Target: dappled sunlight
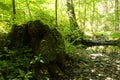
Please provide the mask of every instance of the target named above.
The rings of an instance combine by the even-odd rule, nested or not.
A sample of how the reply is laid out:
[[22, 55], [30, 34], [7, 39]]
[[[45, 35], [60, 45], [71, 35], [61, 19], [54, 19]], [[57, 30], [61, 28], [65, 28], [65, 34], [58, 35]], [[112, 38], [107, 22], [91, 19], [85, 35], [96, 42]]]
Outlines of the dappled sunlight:
[[120, 12], [119, 7], [120, 0], [114, 0], [116, 1], [110, 0], [1, 0], [0, 3], [0, 80], [119, 80], [120, 78], [120, 28], [119, 17]]
[[[80, 55], [75, 57], [78, 59], [75, 59], [79, 62], [75, 62], [77, 63], [73, 65], [75, 66], [75, 65], [78, 67], [74, 67], [72, 68], [74, 72], [75, 75], [76, 73], [77, 77], [76, 75], [74, 79], [76, 80], [83, 79], [95, 80], [96, 79], [110, 80], [114, 80], [119, 79], [120, 67], [120, 58], [119, 60], [120, 55], [118, 51], [116, 54], [116, 49], [120, 49], [118, 48], [114, 48], [114, 47], [110, 46], [109, 46], [106, 48], [105, 49], [109, 49], [109, 52], [105, 52], [95, 51], [97, 50], [92, 48], [96, 48], [95, 47], [97, 46], [91, 48], [87, 48], [87, 49], [88, 50], [84, 51], [84, 55], [81, 54], [81, 49], [80, 51], [79, 49], [80, 53], [78, 52], [77, 51], [77, 55]], [[102, 50], [105, 48], [103, 46], [99, 47], [103, 49]], [[87, 58], [84, 57], [85, 54], [89, 56], [86, 56]], [[76, 71], [77, 68], [80, 71]], [[112, 51], [111, 48], [111, 47], [112, 47]], [[79, 75], [77, 75], [78, 73]], [[107, 50], [104, 50], [105, 51]], [[89, 60], [86, 60], [87, 59]], [[82, 61], [84, 62], [81, 62]]]
[[1, 25], [0, 27], [0, 33], [2, 33], [7, 34], [8, 33]]
[[116, 6], [112, 3], [114, 3], [114, 1], [108, 1], [104, 2], [105, 1], [97, 3], [97, 5], [96, 5], [98, 10], [100, 14], [102, 14], [106, 15], [106, 13], [113, 13], [115, 9], [113, 6]]
[[7, 23], [3, 22], [0, 22], [0, 33], [6, 34], [10, 31], [10, 27], [8, 27]]

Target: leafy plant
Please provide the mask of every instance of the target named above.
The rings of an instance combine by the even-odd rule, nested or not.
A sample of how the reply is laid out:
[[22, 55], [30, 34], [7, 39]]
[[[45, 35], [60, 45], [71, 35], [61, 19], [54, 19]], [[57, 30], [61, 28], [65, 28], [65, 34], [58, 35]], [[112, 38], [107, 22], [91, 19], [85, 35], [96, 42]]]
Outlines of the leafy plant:
[[9, 5], [2, 3], [4, 2], [0, 2], [0, 8], [3, 10], [9, 11], [10, 9], [10, 5], [8, 6]]
[[120, 33], [119, 32], [115, 32], [111, 34], [110, 37], [112, 37], [114, 39], [120, 39]]
[[32, 73], [30, 69], [30, 65], [31, 67], [30, 63], [31, 59], [30, 57], [32, 56], [31, 51], [31, 49], [27, 47], [25, 47], [21, 49], [13, 48], [15, 49], [9, 49], [8, 47], [4, 47], [0, 54], [0, 74], [1, 74], [0, 78], [3, 79], [1, 78], [7, 79], [20, 80], [18, 79], [22, 80], [20, 79], [29, 80], [31, 77], [32, 79]]

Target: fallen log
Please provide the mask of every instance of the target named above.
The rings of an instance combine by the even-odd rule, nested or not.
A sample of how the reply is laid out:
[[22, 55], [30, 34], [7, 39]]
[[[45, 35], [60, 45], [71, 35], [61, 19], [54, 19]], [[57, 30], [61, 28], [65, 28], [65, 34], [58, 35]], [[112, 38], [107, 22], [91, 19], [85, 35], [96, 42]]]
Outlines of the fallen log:
[[81, 44], [86, 46], [89, 47], [94, 46], [98, 46], [103, 45], [103, 46], [107, 45], [116, 46], [120, 47], [120, 40], [115, 40], [101, 41], [92, 40], [80, 39], [82, 40], [78, 40], [73, 43], [75, 45]]
[[[106, 45], [119, 46], [120, 46], [120, 41], [119, 40], [115, 40], [103, 41], [96, 41], [92, 40], [94, 41], [90, 40], [82, 40], [82, 44], [89, 46], [95, 46]], [[87, 44], [86, 45], [86, 43], [87, 43]]]

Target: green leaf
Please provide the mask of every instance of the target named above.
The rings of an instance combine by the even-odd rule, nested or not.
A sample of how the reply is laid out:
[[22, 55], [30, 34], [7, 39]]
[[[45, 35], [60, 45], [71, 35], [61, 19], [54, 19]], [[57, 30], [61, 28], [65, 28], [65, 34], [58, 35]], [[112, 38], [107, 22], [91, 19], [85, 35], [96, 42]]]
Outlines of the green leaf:
[[10, 7], [2, 2], [0, 2], [0, 8], [3, 10], [9, 11], [10, 9]]
[[110, 36], [113, 38], [120, 38], [120, 32], [115, 32], [114, 34], [113, 32]]
[[25, 76], [25, 72], [23, 70], [19, 69], [19, 73], [20, 73], [19, 77], [24, 77]]
[[0, 77], [0, 80], [4, 80], [4, 78], [2, 77]]
[[32, 72], [28, 72], [25, 76], [25, 80], [30, 80], [28, 79], [32, 77]]

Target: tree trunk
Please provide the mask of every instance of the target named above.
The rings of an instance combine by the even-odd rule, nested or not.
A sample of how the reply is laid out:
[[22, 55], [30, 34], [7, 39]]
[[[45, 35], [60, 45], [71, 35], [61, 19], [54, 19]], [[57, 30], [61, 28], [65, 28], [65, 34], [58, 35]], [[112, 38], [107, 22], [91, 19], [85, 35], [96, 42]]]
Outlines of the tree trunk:
[[37, 21], [30, 21], [26, 24], [23, 24], [15, 27], [14, 26], [12, 31], [9, 35], [10, 41], [11, 41], [10, 48], [15, 47], [21, 48], [25, 46], [28, 46], [32, 48], [33, 53], [33, 57], [36, 56], [37, 56], [41, 55], [42, 59], [44, 62], [45, 63], [41, 63], [38, 59], [38, 62], [37, 59], [33, 65], [32, 69], [34, 70], [36, 75], [34, 76], [38, 79], [36, 80], [42, 79], [40, 80], [45, 80], [40, 78], [43, 76], [40, 74], [45, 74], [43, 73], [42, 72], [42, 71], [44, 72], [45, 69], [48, 69], [45, 73], [48, 72], [50, 76], [54, 76], [58, 74], [63, 70], [66, 58], [65, 60], [65, 49], [64, 40], [62, 39], [62, 35], [59, 33], [57, 29], [55, 29], [51, 30], [48, 25], [46, 25], [39, 20], [35, 20]]
[[71, 0], [67, 0], [67, 5], [68, 11], [68, 15], [71, 28], [72, 32], [73, 31], [78, 28], [78, 25], [76, 21], [76, 18], [74, 10], [73, 1]]
[[101, 45], [105, 46], [105, 45], [118, 46], [120, 47], [120, 40], [115, 40], [101, 41], [91, 40], [81, 39], [83, 40], [78, 40], [73, 43], [74, 45], [78, 45], [81, 44], [87, 47], [96, 46], [100, 46]]
[[119, 12], [118, 8], [119, 2], [118, 0], [115, 0], [115, 31], [119, 31]]
[[15, 4], [15, 0], [12, 0], [12, 4], [13, 10], [13, 23], [15, 19], [16, 10], [15, 7], [16, 7]]
[[86, 4], [86, 0], [83, 1], [85, 1], [84, 6], [84, 16], [83, 27], [83, 32], [85, 30], [86, 24], [86, 6], [87, 8]]
[[91, 19], [91, 23], [90, 21], [91, 25], [91, 29], [90, 29], [92, 33], [93, 31], [94, 26], [94, 22], [95, 10], [95, 1], [93, 0], [92, 6]]
[[55, 2], [55, 12], [56, 24], [56, 28], [58, 26], [58, 22], [57, 15], [57, 0]]

